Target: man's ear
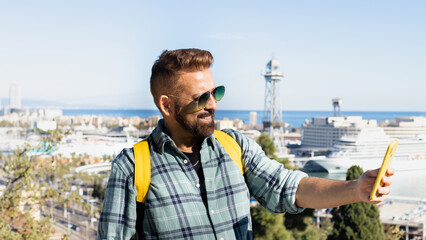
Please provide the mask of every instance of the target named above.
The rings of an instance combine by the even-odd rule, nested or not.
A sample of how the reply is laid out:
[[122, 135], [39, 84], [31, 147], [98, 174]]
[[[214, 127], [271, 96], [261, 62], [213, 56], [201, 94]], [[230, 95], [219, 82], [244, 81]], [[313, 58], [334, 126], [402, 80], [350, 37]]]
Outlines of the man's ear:
[[161, 95], [159, 99], [159, 108], [163, 116], [170, 116], [172, 112], [172, 103], [171, 99], [167, 96], [165, 95]]

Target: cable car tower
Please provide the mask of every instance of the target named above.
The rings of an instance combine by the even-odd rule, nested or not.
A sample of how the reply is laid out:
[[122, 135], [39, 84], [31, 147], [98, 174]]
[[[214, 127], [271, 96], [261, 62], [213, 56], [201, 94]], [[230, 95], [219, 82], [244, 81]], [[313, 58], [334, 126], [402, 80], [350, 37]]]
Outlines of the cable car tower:
[[263, 121], [264, 131], [269, 132], [269, 136], [273, 139], [278, 153], [286, 150], [284, 142], [283, 134], [284, 134], [282, 114], [281, 108], [280, 85], [280, 81], [285, 77], [280, 71], [280, 63], [276, 60], [273, 59], [268, 62], [266, 66], [266, 70], [264, 75], [265, 81], [265, 93], [264, 112], [264, 116]]
[[333, 115], [334, 117], [339, 116], [341, 116], [341, 111], [342, 99], [340, 98], [333, 98], [332, 101], [334, 112], [333, 110]]

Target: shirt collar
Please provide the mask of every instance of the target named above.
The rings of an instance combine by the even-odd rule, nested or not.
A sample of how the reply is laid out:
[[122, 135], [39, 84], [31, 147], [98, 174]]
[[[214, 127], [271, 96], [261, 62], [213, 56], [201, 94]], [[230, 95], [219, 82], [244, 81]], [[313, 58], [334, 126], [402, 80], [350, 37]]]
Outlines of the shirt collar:
[[171, 138], [165, 133], [164, 122], [163, 118], [162, 120], [161, 118], [158, 122], [157, 126], [153, 131], [151, 135], [154, 143], [157, 147], [158, 151], [159, 149], [160, 154], [163, 154], [164, 152], [164, 145], [168, 142], [170, 141], [173, 142]]
[[[161, 154], [163, 154], [165, 145], [167, 142], [171, 142], [173, 146], [177, 147], [176, 146], [170, 136], [166, 134], [164, 124], [164, 120], [161, 118], [158, 122], [157, 126], [153, 131], [151, 135], [154, 143]], [[214, 134], [213, 134], [204, 139], [202, 146], [207, 141], [213, 149], [213, 151], [215, 146], [214, 142], [215, 138]]]

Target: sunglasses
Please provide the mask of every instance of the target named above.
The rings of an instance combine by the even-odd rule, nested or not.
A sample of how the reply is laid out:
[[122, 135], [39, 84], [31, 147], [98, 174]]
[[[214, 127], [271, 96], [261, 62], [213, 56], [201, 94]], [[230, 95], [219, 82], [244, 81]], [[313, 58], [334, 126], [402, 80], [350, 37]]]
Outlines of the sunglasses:
[[207, 91], [205, 92], [195, 99], [191, 99], [183, 98], [178, 96], [172, 95], [167, 95], [173, 97], [180, 98], [192, 101], [194, 105], [194, 110], [200, 110], [204, 108], [207, 104], [211, 94], [216, 101], [220, 101], [223, 97], [225, 92], [225, 87], [223, 86], [218, 86], [211, 91]]

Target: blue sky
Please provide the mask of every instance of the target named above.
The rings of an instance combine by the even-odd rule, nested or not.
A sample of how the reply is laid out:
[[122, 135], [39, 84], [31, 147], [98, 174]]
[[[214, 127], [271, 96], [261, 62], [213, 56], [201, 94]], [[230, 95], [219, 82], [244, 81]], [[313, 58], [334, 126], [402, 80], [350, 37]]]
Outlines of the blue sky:
[[157, 1], [153, 3], [138, 1], [0, 1], [0, 98], [7, 98], [10, 84], [17, 83], [21, 85], [23, 98], [60, 102], [75, 106], [96, 105], [117, 108], [155, 109], [149, 90], [150, 67], [163, 49], [171, 49], [192, 47], [210, 50], [216, 59], [212, 70], [217, 85], [222, 84], [226, 86], [226, 95], [219, 105], [219, 109], [263, 110], [265, 83], [261, 74], [272, 55], [280, 62], [285, 78], [281, 84], [282, 110], [332, 110], [331, 98], [342, 97], [343, 103], [342, 110], [381, 111], [426, 111], [426, 3], [422, 1], [395, 1], [391, 0], [365, 1], [212, 1], [205, 3], [199, 1]]

